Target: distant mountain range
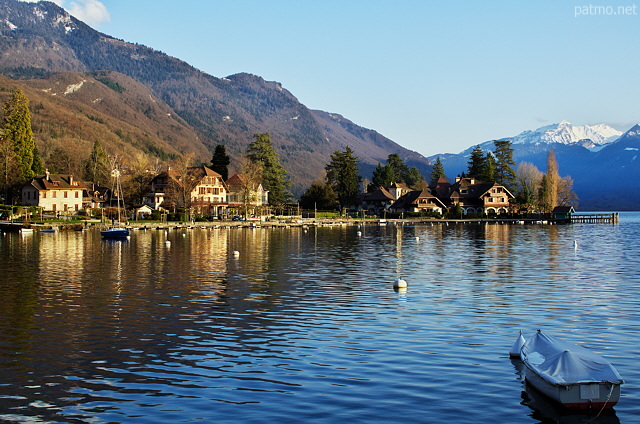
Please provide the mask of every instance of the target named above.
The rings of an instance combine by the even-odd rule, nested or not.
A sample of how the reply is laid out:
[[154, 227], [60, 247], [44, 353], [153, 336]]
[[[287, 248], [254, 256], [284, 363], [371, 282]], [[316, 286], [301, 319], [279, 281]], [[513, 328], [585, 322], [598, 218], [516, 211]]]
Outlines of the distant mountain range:
[[[149, 98], [138, 97], [137, 111], [161, 119], [154, 114], [162, 108], [164, 115], [175, 117], [173, 125], [186, 129], [181, 135], [174, 131], [171, 135], [158, 134], [150, 128], [142, 139], [138, 131], [131, 130], [128, 140], [118, 136], [130, 149], [154, 156], [149, 137], [163, 138], [172, 146], [159, 146], [163, 151], [176, 153], [195, 152], [198, 159], [207, 163], [216, 144], [225, 144], [233, 158], [239, 159], [256, 133], [269, 132], [283, 164], [291, 176], [294, 194], [301, 194], [315, 179], [323, 177], [324, 167], [333, 151], [343, 150], [348, 144], [360, 159], [362, 175], [370, 175], [378, 161], [384, 162], [389, 154], [398, 153], [408, 165], [415, 166], [427, 176], [431, 169], [429, 161], [419, 153], [407, 149], [374, 131], [363, 128], [337, 114], [309, 109], [278, 83], [266, 81], [260, 77], [244, 73], [218, 78], [202, 72], [184, 62], [144, 46], [123, 41], [98, 32], [71, 16], [63, 9], [50, 2], [27, 3], [14, 0], [0, 0], [0, 73], [15, 79], [29, 79], [28, 85], [48, 85], [35, 79], [50, 79], [48, 89], [60, 83], [60, 77], [51, 73], [70, 71], [89, 75], [93, 79], [82, 77], [86, 83], [58, 94], [70, 99], [82, 98], [84, 110], [94, 104], [101, 113], [118, 113], [117, 108], [108, 111], [96, 101], [101, 96], [92, 94], [96, 82], [118, 89], [111, 81], [119, 81], [130, 87], [136, 82], [147, 87]], [[84, 151], [94, 140], [77, 140], [73, 141]], [[126, 104], [126, 91], [116, 90]], [[125, 121], [129, 119], [120, 113], [117, 118]]]
[[[283, 164], [292, 178], [294, 195], [299, 195], [315, 180], [324, 176], [324, 167], [333, 151], [351, 147], [360, 160], [361, 175], [368, 178], [378, 162], [384, 163], [389, 154], [398, 153], [409, 166], [416, 166], [428, 179], [433, 159], [440, 157], [448, 175], [453, 177], [466, 170], [471, 147], [461, 153], [437, 155], [429, 158], [401, 146], [373, 130], [361, 127], [339, 114], [309, 109], [279, 83], [246, 73], [220, 78], [202, 72], [182, 61], [144, 46], [119, 40], [94, 30], [51, 2], [28, 3], [15, 0], [0, 0], [0, 75], [0, 102], [4, 102], [16, 86], [22, 88], [31, 100], [32, 122], [39, 150], [45, 161], [59, 167], [58, 172], [78, 172], [96, 140], [100, 140], [108, 151], [125, 156], [134, 167], [156, 162], [162, 163], [192, 151], [198, 161], [209, 162], [215, 144], [225, 144], [236, 167], [255, 133], [269, 132]], [[555, 148], [561, 174], [573, 177], [582, 210], [640, 210], [640, 173], [637, 158], [640, 143], [637, 126], [623, 134], [608, 125], [574, 126], [565, 121], [507, 138], [513, 142], [515, 160], [532, 162], [544, 172], [547, 150]], [[494, 150], [492, 140], [480, 144], [485, 151]]]
[[[640, 161], [638, 155], [640, 148], [640, 138], [638, 125], [623, 133], [605, 124], [586, 126], [574, 126], [565, 120], [557, 124], [545, 126], [532, 131], [525, 131], [513, 137], [505, 137], [500, 140], [511, 140], [516, 164], [524, 161], [532, 163], [542, 171], [546, 170], [546, 154], [552, 147], [555, 151], [561, 176], [570, 175], [574, 180], [574, 190], [580, 198], [580, 210], [640, 210]], [[453, 177], [467, 170], [472, 147], [458, 154], [446, 154], [430, 156], [431, 161], [440, 158], [448, 176]], [[493, 141], [487, 141], [479, 144], [486, 153], [495, 149]]]

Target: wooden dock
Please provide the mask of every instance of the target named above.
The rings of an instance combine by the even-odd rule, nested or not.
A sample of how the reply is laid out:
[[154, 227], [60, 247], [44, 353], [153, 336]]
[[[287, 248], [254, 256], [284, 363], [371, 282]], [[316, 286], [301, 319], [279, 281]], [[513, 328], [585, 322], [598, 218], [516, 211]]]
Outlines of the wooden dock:
[[570, 223], [610, 223], [615, 224], [619, 222], [619, 213], [611, 213], [605, 214], [599, 213], [601, 214], [572, 214], [570, 217]]

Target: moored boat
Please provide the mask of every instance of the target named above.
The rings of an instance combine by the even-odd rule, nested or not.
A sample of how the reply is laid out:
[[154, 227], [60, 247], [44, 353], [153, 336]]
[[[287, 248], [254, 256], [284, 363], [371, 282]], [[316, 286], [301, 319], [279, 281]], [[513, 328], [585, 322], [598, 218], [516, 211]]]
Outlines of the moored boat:
[[611, 364], [601, 356], [580, 346], [566, 342], [554, 337], [545, 334], [539, 331], [527, 340], [522, 347], [520, 353], [521, 358], [526, 367], [525, 372], [525, 380], [539, 391], [569, 409], [612, 408], [620, 399], [620, 387], [623, 382], [622, 378]]
[[129, 236], [129, 230], [125, 228], [109, 228], [111, 229], [101, 231], [101, 234], [103, 238], [111, 238], [109, 239], [118, 238], [125, 238]]

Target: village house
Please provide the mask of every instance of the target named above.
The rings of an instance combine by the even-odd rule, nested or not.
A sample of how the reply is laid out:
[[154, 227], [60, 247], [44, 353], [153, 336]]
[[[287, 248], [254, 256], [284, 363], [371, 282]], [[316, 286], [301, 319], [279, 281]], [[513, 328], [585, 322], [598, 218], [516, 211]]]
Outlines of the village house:
[[402, 196], [395, 202], [391, 206], [391, 211], [399, 213], [403, 212], [431, 212], [443, 214], [446, 210], [446, 206], [439, 198], [432, 194], [430, 190], [414, 190], [407, 193]]
[[473, 178], [466, 178], [456, 177], [455, 184], [450, 184], [444, 180], [439, 180], [432, 189], [449, 208], [459, 205], [464, 215], [473, 214], [479, 215], [484, 214], [497, 214], [508, 213], [510, 209], [510, 200], [515, 198], [507, 188], [494, 182], [488, 183], [479, 182]]
[[396, 201], [396, 197], [388, 190], [383, 187], [379, 187], [379, 188], [369, 193], [362, 194], [359, 198], [359, 209], [366, 212], [367, 215], [378, 216], [382, 216], [386, 210], [387, 212], [392, 204]]
[[245, 176], [241, 174], [235, 174], [226, 181], [227, 191], [227, 200], [229, 208], [234, 208], [239, 211], [244, 210], [245, 206], [248, 209], [245, 214], [250, 215], [256, 214], [259, 207], [268, 204], [268, 191], [263, 188], [262, 183], [250, 184]]
[[226, 213], [227, 205], [227, 189], [220, 174], [205, 166], [187, 168], [186, 172], [182, 173], [176, 170], [170, 169], [157, 175], [151, 182], [151, 191], [146, 195], [145, 203], [153, 209], [170, 211], [174, 211], [178, 207], [191, 207], [195, 213], [206, 215], [222, 215]]
[[35, 177], [29, 182], [24, 184], [21, 188], [22, 204], [25, 206], [34, 206], [41, 207], [43, 211], [58, 213], [63, 212], [71, 211], [75, 212], [81, 210], [83, 206], [83, 193], [86, 189], [84, 182], [75, 180], [73, 175], [61, 174], [52, 174], [47, 171], [45, 175]]

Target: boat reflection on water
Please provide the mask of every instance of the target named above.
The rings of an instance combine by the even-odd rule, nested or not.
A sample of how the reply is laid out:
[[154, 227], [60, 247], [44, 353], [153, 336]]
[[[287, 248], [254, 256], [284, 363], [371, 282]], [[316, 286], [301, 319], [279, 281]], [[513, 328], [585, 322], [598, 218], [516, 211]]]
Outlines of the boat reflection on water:
[[526, 406], [531, 409], [532, 413], [530, 415], [533, 419], [542, 424], [619, 424], [620, 421], [613, 408], [606, 408], [603, 410], [574, 410], [566, 408], [546, 396], [526, 381], [525, 377], [526, 367], [520, 359], [510, 359], [515, 369], [518, 380], [522, 381], [523, 387], [521, 394], [522, 400], [521, 404]]

